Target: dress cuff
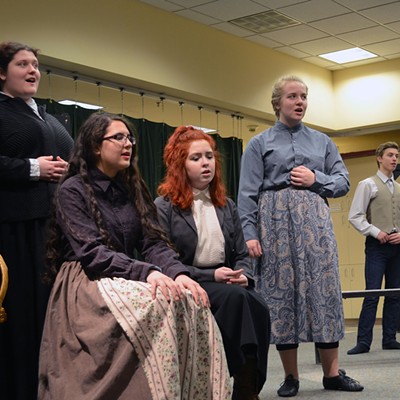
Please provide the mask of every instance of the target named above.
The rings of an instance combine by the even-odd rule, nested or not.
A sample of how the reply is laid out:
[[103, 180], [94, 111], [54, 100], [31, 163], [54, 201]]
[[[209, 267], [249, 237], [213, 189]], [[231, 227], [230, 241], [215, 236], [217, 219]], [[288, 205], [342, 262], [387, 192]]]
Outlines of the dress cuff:
[[40, 176], [40, 170], [39, 161], [36, 159], [29, 159], [30, 165], [30, 179], [31, 181], [35, 181], [39, 180]]

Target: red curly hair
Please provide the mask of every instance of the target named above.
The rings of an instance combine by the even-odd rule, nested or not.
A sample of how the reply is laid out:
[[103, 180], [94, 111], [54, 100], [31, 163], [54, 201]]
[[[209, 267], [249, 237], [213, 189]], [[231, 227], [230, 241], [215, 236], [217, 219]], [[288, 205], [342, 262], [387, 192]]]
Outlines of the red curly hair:
[[178, 126], [170, 137], [164, 149], [164, 161], [167, 168], [167, 172], [163, 181], [158, 188], [158, 195], [168, 197], [172, 203], [182, 209], [189, 209], [193, 202], [193, 196], [192, 189], [186, 171], [185, 164], [191, 143], [195, 141], [204, 140], [208, 142], [214, 154], [215, 162], [215, 175], [209, 186], [211, 200], [214, 206], [224, 206], [226, 203], [226, 191], [222, 179], [220, 158], [216, 148], [216, 144], [213, 138], [201, 130], [193, 128], [192, 126]]

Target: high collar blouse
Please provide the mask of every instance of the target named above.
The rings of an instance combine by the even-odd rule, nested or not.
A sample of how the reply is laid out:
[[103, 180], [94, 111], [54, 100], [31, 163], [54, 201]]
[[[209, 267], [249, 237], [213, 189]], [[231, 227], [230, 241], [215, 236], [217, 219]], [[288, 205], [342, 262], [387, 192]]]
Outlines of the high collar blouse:
[[[64, 182], [60, 187], [58, 199], [57, 221], [63, 233], [63, 246], [64, 250], [62, 256], [65, 261], [80, 261], [86, 272], [94, 276], [122, 277], [128, 279], [145, 281], [148, 274], [153, 267], [160, 267], [164, 273], [174, 279], [180, 273], [189, 274], [187, 268], [178, 261], [177, 254], [167, 246], [165, 242], [158, 238], [152, 238], [144, 233], [139, 214], [123, 182], [117, 178], [111, 179], [99, 170], [95, 169], [90, 172], [89, 177], [96, 201], [103, 220], [103, 224], [111, 239], [112, 247], [105, 244], [101, 237], [99, 228], [96, 224], [91, 212], [89, 197], [81, 176], [75, 175]], [[144, 261], [137, 259], [135, 249], [140, 253]]]

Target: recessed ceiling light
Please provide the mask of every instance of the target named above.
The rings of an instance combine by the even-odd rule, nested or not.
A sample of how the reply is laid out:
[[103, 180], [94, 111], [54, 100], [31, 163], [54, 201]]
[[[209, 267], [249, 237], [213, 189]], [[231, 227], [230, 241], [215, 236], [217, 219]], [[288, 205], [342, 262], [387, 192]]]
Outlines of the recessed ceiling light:
[[87, 103], [80, 102], [67, 99], [63, 100], [58, 101], [59, 104], [66, 105], [76, 105], [86, 109], [98, 110], [104, 108], [101, 106], [95, 105]]
[[332, 61], [339, 64], [347, 63], [367, 59], [377, 57], [377, 55], [357, 47], [356, 48], [352, 48], [344, 50], [328, 53], [323, 54], [319, 55], [319, 57]]

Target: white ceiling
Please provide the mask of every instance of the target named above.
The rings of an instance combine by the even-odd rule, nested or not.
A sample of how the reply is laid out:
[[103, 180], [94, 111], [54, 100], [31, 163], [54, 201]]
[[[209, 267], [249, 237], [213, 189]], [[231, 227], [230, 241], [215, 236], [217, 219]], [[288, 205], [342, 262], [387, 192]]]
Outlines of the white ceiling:
[[[335, 70], [392, 59], [400, 58], [400, 1], [382, 0], [213, 0], [140, 0], [143, 2], [184, 17], [257, 43], [261, 45], [331, 70]], [[274, 10], [299, 22], [298, 25], [278, 29], [267, 33], [257, 34], [249, 30], [237, 26], [229, 22], [234, 19], [264, 12]], [[316, 56], [324, 53], [346, 49], [358, 46], [379, 56], [375, 58], [340, 65]]]

